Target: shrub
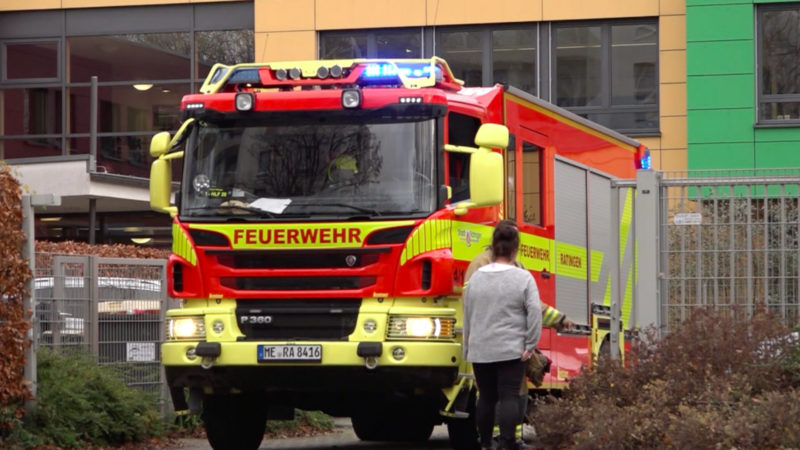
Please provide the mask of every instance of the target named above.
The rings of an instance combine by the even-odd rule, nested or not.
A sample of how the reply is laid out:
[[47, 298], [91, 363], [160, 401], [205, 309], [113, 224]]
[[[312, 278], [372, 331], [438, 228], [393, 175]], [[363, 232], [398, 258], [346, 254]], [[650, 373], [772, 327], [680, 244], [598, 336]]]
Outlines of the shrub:
[[22, 230], [21, 190], [19, 184], [4, 163], [0, 160], [0, 351], [0, 409], [0, 439], [9, 434], [18, 423], [22, 413], [23, 402], [31, 394], [23, 379], [25, 360], [25, 352], [29, 344], [25, 337], [30, 325], [24, 306], [24, 298], [27, 282], [31, 276], [28, 263], [22, 256], [21, 250], [26, 238]]
[[117, 445], [128, 442], [141, 441], [164, 433], [165, 427], [159, 415], [154, 398], [138, 390], [127, 386], [107, 368], [98, 365], [87, 355], [76, 352], [65, 357], [44, 348], [38, 352], [38, 394], [35, 412], [25, 418], [25, 430], [17, 429], [7, 439], [6, 445], [53, 445], [66, 448], [105, 445]]
[[585, 371], [573, 380], [561, 399], [548, 398], [540, 402], [530, 418], [535, 423], [540, 443], [549, 448], [758, 448], [797, 448], [800, 444], [800, 396], [797, 371], [798, 346], [785, 336], [790, 332], [778, 321], [759, 313], [751, 318], [739, 318], [736, 312], [696, 311], [692, 317], [662, 339], [655, 339], [651, 329], [636, 344], [625, 368], [614, 361], [602, 358], [594, 369]]

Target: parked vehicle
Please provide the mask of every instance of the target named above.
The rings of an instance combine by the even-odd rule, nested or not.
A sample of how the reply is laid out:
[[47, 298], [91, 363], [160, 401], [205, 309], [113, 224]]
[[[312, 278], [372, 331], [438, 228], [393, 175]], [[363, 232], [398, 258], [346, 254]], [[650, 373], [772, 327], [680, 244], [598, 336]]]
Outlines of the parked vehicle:
[[[152, 139], [151, 207], [173, 216], [173, 253], [168, 262], [168, 295], [183, 299], [183, 308], [168, 311], [168, 334], [161, 356], [176, 409], [202, 410], [209, 441], [215, 449], [258, 448], [267, 417], [288, 417], [295, 408], [322, 410], [336, 416], [349, 416], [360, 439], [426, 441], [436, 423], [448, 422], [453, 448], [472, 448], [477, 439], [472, 412], [476, 396], [470, 366], [461, 356], [461, 293], [465, 268], [490, 242], [493, 226], [503, 217], [517, 220], [521, 234], [520, 261], [534, 274], [544, 301], [567, 313], [579, 326], [574, 334], [543, 333], [540, 348], [553, 362], [542, 389], [561, 389], [599, 350], [609, 335], [610, 264], [619, 264], [628, 278], [634, 263], [632, 239], [622, 251], [610, 237], [630, 233], [630, 216], [610, 217], [614, 177], [632, 178], [637, 168], [648, 167], [649, 151], [637, 142], [510, 86], [465, 88], [443, 60], [351, 60], [215, 65], [198, 93], [185, 96], [180, 105], [186, 119], [177, 134], [159, 133]], [[172, 162], [183, 158], [183, 181], [174, 205], [170, 203]], [[622, 328], [630, 327], [631, 296], [626, 294]]]

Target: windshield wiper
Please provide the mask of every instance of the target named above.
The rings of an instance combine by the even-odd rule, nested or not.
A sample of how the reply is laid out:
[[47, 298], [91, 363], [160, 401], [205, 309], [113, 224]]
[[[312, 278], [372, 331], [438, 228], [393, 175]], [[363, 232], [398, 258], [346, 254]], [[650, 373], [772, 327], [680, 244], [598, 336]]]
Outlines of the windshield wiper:
[[201, 211], [236, 210], [248, 212], [262, 217], [265, 216], [270, 218], [274, 218], [275, 214], [269, 211], [258, 208], [252, 207], [245, 204], [227, 205], [209, 206], [186, 208], [183, 210], [188, 211]]
[[303, 202], [301, 203], [294, 203], [293, 206], [328, 206], [345, 207], [359, 212], [371, 214], [375, 216], [380, 216], [383, 214], [381, 212], [375, 209], [362, 207], [346, 203], [338, 202]]

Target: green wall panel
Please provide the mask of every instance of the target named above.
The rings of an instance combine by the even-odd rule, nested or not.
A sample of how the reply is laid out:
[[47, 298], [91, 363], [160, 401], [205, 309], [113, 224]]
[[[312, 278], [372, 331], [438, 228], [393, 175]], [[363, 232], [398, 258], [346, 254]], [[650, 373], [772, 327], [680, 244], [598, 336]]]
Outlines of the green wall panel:
[[753, 40], [695, 42], [687, 44], [687, 75], [744, 74], [752, 74], [754, 69], [755, 54]]
[[754, 108], [754, 77], [751, 73], [747, 75], [726, 75], [704, 76], [692, 76], [687, 78], [687, 106], [688, 110], [699, 109], [747, 108]]
[[728, 168], [728, 169], [751, 168], [753, 167], [754, 160], [752, 143], [715, 143], [713, 144], [695, 144], [691, 146], [692, 150], [688, 155], [688, 165], [690, 170]]
[[800, 167], [800, 141], [793, 142], [783, 142], [757, 143], [755, 150], [755, 168]]
[[[770, 142], [796, 142], [800, 143], [800, 128], [796, 127], [782, 127], [778, 128], [755, 128], [755, 143]], [[800, 150], [800, 146], [798, 146], [798, 150]]]
[[730, 4], [710, 6], [699, 6], [687, 7], [687, 44], [695, 41], [744, 40], [753, 39], [754, 33], [754, 5], [749, 4]]
[[694, 149], [693, 143], [728, 143], [747, 142], [752, 148], [754, 137], [753, 131], [754, 113], [750, 107], [741, 109], [722, 109], [700, 110], [689, 110], [687, 115], [688, 133], [688, 139], [690, 154]]

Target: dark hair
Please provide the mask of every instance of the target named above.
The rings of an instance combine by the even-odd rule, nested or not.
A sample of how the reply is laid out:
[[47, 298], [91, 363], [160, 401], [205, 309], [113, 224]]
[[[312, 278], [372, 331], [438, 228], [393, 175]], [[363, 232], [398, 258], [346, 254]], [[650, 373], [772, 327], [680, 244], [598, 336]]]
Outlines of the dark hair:
[[502, 257], [511, 259], [519, 246], [519, 231], [515, 222], [507, 220], [502, 220], [495, 228], [492, 238], [492, 252], [493, 258]]

